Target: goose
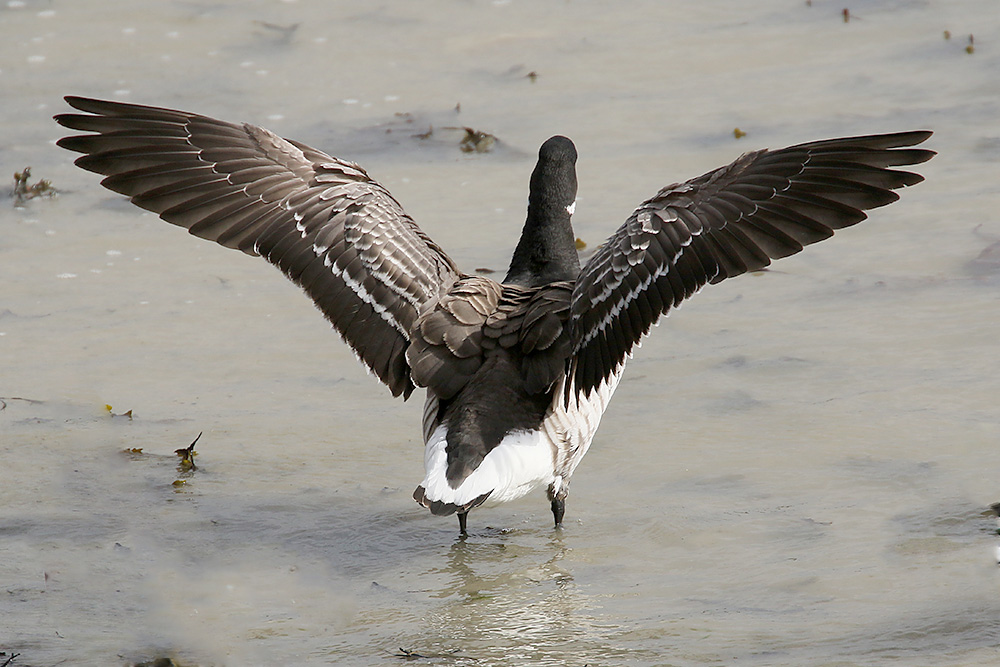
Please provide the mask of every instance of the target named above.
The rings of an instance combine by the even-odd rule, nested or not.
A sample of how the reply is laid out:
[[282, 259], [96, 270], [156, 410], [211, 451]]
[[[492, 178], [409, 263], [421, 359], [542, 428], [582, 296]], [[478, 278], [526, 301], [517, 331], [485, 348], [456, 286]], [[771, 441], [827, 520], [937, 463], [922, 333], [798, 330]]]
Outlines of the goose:
[[916, 131], [831, 139], [745, 153], [730, 164], [683, 183], [669, 184], [639, 206], [581, 268], [571, 221], [577, 196], [576, 149], [571, 139], [555, 135], [542, 144], [531, 176], [526, 220], [503, 282], [464, 272], [405, 212], [400, 204], [360, 166], [248, 123], [233, 123], [178, 110], [70, 96], [64, 99], [78, 112], [58, 114], [54, 120], [79, 134], [59, 139], [58, 146], [83, 154], [74, 164], [105, 177], [100, 184], [196, 236], [267, 260], [303, 289], [361, 361], [396, 397], [409, 398], [418, 387], [426, 391], [423, 424], [425, 475], [412, 497], [436, 516], [456, 514], [464, 537], [469, 510], [518, 498], [544, 486], [556, 528], [562, 526], [571, 477], [585, 455], [631, 354], [659, 318], [704, 287], [770, 264], [866, 219], [866, 211], [898, 200], [895, 190], [923, 181], [921, 174], [893, 168], [924, 163], [936, 153], [917, 147], [933, 133]]

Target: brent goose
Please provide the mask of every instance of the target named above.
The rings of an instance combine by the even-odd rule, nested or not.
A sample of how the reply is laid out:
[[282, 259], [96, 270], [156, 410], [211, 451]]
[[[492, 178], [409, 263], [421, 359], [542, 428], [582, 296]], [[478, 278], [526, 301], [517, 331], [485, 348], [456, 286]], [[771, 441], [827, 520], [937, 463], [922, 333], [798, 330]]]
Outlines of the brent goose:
[[182, 111], [67, 96], [67, 103], [85, 114], [57, 114], [58, 124], [87, 134], [62, 138], [57, 145], [86, 155], [75, 160], [78, 167], [107, 176], [101, 184], [195, 235], [267, 260], [304, 289], [360, 359], [396, 395], [407, 399], [416, 387], [427, 389], [423, 426], [426, 476], [414, 493], [415, 500], [436, 515], [457, 514], [463, 535], [468, 511], [485, 503], [509, 501], [545, 485], [557, 527], [563, 519], [569, 480], [587, 450], [631, 352], [659, 318], [705, 285], [768, 266], [771, 259], [788, 256], [866, 218], [864, 211], [898, 200], [893, 190], [923, 181], [919, 174], [890, 168], [923, 163], [936, 153], [915, 147], [932, 134], [922, 131], [833, 139], [746, 153], [729, 165], [683, 183], [667, 186], [637, 208], [581, 269], [571, 223], [577, 191], [576, 150], [570, 139], [556, 135], [543, 143], [531, 178], [527, 218], [503, 283], [465, 272], [415, 224], [389, 192], [358, 166], [250, 124], [236, 124]]

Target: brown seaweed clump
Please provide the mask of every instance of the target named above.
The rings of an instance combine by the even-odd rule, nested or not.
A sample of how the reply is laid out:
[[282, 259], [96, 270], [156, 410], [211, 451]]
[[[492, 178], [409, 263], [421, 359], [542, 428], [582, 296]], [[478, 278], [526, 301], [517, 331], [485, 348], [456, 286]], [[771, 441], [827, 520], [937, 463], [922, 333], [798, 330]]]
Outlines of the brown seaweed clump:
[[31, 172], [31, 167], [26, 167], [20, 172], [15, 172], [13, 176], [14, 180], [14, 185], [11, 195], [15, 201], [15, 206], [22, 206], [29, 200], [38, 197], [50, 197], [55, 196], [58, 192], [52, 185], [50, 181], [42, 179], [33, 184], [29, 183]]

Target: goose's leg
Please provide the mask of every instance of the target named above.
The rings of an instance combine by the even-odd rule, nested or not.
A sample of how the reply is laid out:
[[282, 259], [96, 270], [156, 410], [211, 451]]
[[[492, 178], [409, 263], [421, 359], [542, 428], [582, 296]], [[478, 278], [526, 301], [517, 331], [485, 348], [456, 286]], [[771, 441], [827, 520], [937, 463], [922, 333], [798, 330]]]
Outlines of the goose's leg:
[[568, 494], [568, 481], [562, 478], [557, 477], [556, 481], [551, 484], [548, 489], [548, 496], [551, 502], [551, 508], [553, 515], [555, 528], [561, 527], [565, 511], [565, 500]]
[[560, 498], [556, 497], [551, 502], [551, 507], [554, 519], [554, 524], [556, 528], [561, 527], [565, 510], [565, 498]]
[[460, 532], [462, 536], [467, 536], [467, 512], [459, 512], [457, 514], [459, 522]]

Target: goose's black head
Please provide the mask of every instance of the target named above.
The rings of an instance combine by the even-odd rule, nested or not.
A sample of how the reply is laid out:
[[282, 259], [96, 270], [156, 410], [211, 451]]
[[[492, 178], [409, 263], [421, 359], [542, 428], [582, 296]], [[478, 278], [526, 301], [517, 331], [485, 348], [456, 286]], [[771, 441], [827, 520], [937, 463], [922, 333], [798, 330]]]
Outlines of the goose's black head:
[[573, 231], [570, 221], [577, 193], [577, 181], [575, 167], [577, 153], [572, 140], [562, 136], [554, 136], [542, 144], [537, 163], [531, 176], [527, 219], [504, 282], [533, 287], [560, 280], [575, 280], [581, 270]]

